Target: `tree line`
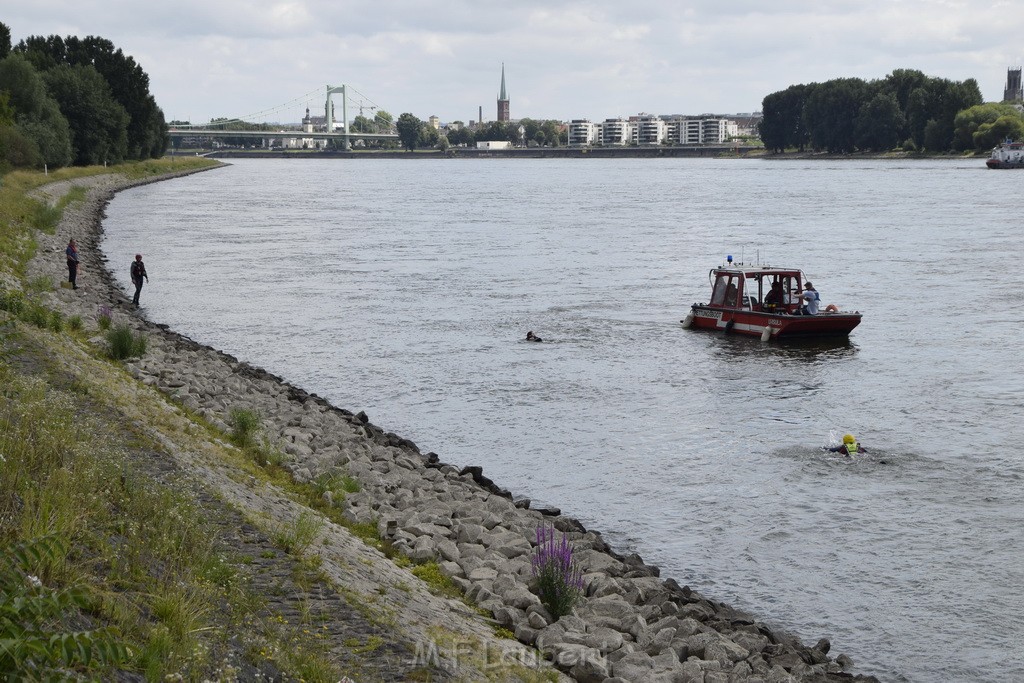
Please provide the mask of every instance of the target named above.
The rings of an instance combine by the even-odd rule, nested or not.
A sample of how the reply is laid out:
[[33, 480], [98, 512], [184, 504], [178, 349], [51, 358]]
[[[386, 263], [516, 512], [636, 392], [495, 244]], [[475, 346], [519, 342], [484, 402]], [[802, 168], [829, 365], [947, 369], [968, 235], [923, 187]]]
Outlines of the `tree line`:
[[163, 113], [150, 93], [148, 76], [138, 64], [110, 41], [99, 37], [31, 36], [12, 46], [10, 28], [0, 22], [0, 172], [13, 167], [54, 168], [72, 165], [91, 165], [161, 157], [168, 146], [169, 139]]
[[977, 82], [973, 78], [958, 82], [929, 76], [917, 70], [899, 69], [882, 79], [867, 81], [857, 78], [840, 78], [821, 83], [794, 85], [764, 97], [759, 133], [767, 149], [778, 152], [789, 149], [825, 151], [840, 154], [862, 151], [881, 152], [899, 148], [908, 151], [948, 152], [988, 148], [1006, 136], [1019, 138], [1024, 131], [1024, 118], [1012, 105], [984, 104]]
[[410, 113], [402, 113], [395, 124], [402, 148], [412, 151], [419, 147], [446, 150], [451, 146], [474, 147], [477, 141], [507, 141], [515, 145], [528, 146], [532, 145], [556, 147], [567, 144], [567, 133], [557, 120], [538, 120], [526, 118], [513, 122], [496, 121], [470, 128], [460, 121], [453, 122], [445, 130], [439, 130]]

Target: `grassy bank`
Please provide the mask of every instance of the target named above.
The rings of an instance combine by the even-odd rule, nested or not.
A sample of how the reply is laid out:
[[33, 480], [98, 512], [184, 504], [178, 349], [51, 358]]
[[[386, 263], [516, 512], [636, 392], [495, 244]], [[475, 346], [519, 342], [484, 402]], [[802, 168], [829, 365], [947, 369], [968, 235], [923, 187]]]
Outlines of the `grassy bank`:
[[[410, 643], [397, 642], [395, 617], [383, 601], [389, 592], [408, 593], [417, 582], [438, 594], [451, 594], [451, 583], [430, 564], [401, 569], [407, 579], [360, 592], [331, 578], [318, 551], [331, 534], [353, 534], [388, 554], [373, 525], [348, 524], [336, 503], [360, 486], [348, 476], [298, 484], [283, 470], [273, 445], [260, 438], [259, 415], [234, 414], [231, 432], [223, 433], [126, 373], [118, 358], [145, 352], [145, 338], [118, 341], [117, 321], [104, 331], [110, 316], [76, 315], [65, 318], [46, 304], [56, 284], [43, 277], [27, 282], [25, 274], [41, 233], [53, 234], [65, 208], [83, 199], [84, 190], [71, 190], [53, 205], [30, 195], [46, 183], [115, 172], [137, 180], [216, 165], [213, 161], [192, 158], [149, 162], [110, 168], [67, 169], [48, 175], [18, 172], [0, 178], [0, 548], [0, 680], [96, 680], [139, 677], [149, 680], [324, 680], [435, 679], [435, 669], [409, 667]], [[245, 489], [260, 497], [278, 496], [281, 516], [252, 513], [224, 496], [225, 486]], [[486, 672], [497, 679], [548, 680], [550, 673], [503, 666]], [[353, 563], [373, 564], [374, 555], [361, 555]], [[439, 630], [438, 642], [457, 637]]]

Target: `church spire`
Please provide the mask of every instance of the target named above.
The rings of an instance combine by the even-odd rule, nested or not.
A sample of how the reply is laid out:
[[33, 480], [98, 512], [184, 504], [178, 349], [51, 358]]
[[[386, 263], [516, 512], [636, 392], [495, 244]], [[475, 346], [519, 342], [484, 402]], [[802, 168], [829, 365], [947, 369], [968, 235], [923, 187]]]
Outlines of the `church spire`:
[[509, 121], [510, 119], [509, 105], [510, 105], [506, 90], [504, 63], [502, 63], [501, 85], [497, 103], [497, 121]]

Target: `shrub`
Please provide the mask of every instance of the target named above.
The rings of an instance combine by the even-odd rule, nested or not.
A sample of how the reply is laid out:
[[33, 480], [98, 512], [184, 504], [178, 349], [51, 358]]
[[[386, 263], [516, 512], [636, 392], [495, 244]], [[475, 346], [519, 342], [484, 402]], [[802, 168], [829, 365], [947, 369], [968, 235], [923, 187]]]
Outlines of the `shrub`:
[[234, 408], [229, 412], [228, 424], [231, 428], [230, 441], [241, 448], [247, 448], [255, 446], [257, 442], [257, 437], [262, 428], [261, 418], [257, 410]]
[[48, 328], [50, 321], [50, 311], [39, 302], [29, 301], [19, 315], [22, 320], [40, 328]]
[[104, 666], [119, 664], [128, 660], [130, 653], [114, 629], [104, 628], [91, 631], [62, 632], [56, 624], [90, 603], [89, 595], [81, 588], [73, 587], [58, 590], [45, 585], [44, 581], [32, 573], [38, 567], [59, 562], [68, 553], [68, 544], [54, 536], [43, 536], [19, 542], [8, 548], [0, 558], [0, 585], [4, 598], [0, 605], [0, 672], [35, 672], [28, 678], [40, 680], [63, 680], [68, 667], [78, 667], [92, 663]]
[[54, 288], [54, 282], [52, 278], [44, 275], [40, 275], [31, 279], [28, 284], [29, 291], [36, 293], [40, 293], [52, 291]]
[[100, 330], [105, 331], [111, 327], [112, 317], [112, 312], [110, 308], [106, 306], [101, 306], [97, 315], [97, 322]]
[[108, 330], [106, 335], [109, 346], [109, 354], [115, 361], [144, 355], [147, 347], [146, 338], [140, 334], [136, 335], [127, 324], [121, 324]]
[[0, 308], [16, 316], [20, 316], [26, 305], [26, 301], [23, 292], [19, 290], [0, 291]]
[[537, 548], [532, 561], [532, 571], [535, 578], [536, 592], [542, 603], [555, 619], [569, 614], [581, 596], [583, 586], [581, 569], [576, 565], [572, 555], [572, 548], [563, 532], [560, 541], [555, 541], [555, 528], [543, 525], [537, 528], [536, 535]]
[[81, 316], [77, 315], [70, 316], [68, 320], [68, 326], [70, 330], [77, 332], [82, 330], [83, 324]]
[[52, 310], [49, 315], [48, 326], [53, 332], [61, 332], [64, 327], [64, 319], [62, 314], [60, 311]]

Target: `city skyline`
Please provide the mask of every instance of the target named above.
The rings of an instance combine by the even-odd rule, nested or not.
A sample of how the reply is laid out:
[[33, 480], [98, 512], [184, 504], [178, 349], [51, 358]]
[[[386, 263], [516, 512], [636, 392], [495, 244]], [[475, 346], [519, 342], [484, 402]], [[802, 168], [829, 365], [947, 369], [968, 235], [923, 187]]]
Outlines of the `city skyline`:
[[99, 35], [133, 57], [150, 76], [150, 89], [167, 118], [203, 123], [215, 117], [241, 117], [268, 122], [298, 120], [305, 108], [322, 112], [326, 85], [348, 85], [362, 95], [348, 109], [361, 103], [398, 114], [409, 111], [422, 119], [434, 114], [444, 121], [475, 121], [482, 106], [485, 121], [494, 119], [497, 76], [505, 64], [513, 119], [598, 120], [647, 112], [654, 114], [747, 113], [761, 110], [762, 97], [792, 85], [848, 77], [879, 79], [902, 67], [953, 80], [977, 79], [985, 101], [1001, 100], [1008, 67], [1021, 65], [1024, 51], [1014, 39], [1024, 31], [1024, 16], [1004, 0], [982, 8], [934, 1], [839, 3], [780, 2], [767, 9], [749, 0], [727, 6], [700, 0], [684, 7], [656, 6], [639, 15], [627, 4], [602, 1], [555, 5], [530, 0], [513, 8], [456, 2], [443, 10], [399, 0], [382, 12], [366, 12], [365, 5], [310, 0], [204, 3], [187, 0], [168, 6], [141, 6], [121, 0], [42, 0], [8, 8], [3, 19], [15, 44], [29, 35]]

